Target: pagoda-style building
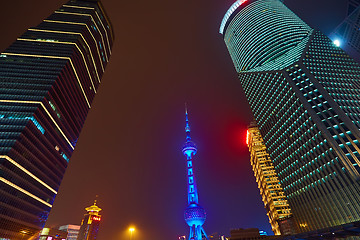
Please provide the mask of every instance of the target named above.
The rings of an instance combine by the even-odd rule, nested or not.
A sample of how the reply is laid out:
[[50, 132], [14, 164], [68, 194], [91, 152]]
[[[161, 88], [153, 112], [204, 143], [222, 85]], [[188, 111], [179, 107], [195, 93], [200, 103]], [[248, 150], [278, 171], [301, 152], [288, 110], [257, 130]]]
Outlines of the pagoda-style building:
[[95, 200], [93, 205], [84, 209], [88, 212], [84, 215], [84, 217], [82, 221], [79, 233], [77, 240], [95, 240], [97, 237], [98, 232], [101, 219], [101, 215], [99, 215], [99, 211], [103, 210], [96, 205], [97, 200]]

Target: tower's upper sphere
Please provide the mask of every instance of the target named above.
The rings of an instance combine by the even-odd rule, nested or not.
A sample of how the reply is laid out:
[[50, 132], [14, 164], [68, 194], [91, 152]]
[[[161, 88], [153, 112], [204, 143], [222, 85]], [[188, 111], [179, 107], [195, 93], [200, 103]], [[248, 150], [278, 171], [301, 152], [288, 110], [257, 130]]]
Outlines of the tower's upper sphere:
[[196, 144], [192, 141], [191, 140], [187, 140], [183, 146], [182, 153], [183, 151], [183, 154], [189, 158], [190, 158], [194, 155], [196, 154], [197, 150]]
[[189, 226], [194, 226], [192, 225], [198, 226], [202, 226], [204, 223], [206, 219], [206, 213], [204, 209], [200, 206], [196, 204], [190, 204], [186, 209], [184, 213], [184, 218], [186, 222]]
[[[279, 0], [238, 0], [229, 10], [224, 17], [220, 30], [223, 35], [224, 39], [233, 61], [237, 72], [250, 71], [254, 71], [258, 68], [270, 65], [274, 68], [274, 65], [284, 64], [289, 65], [287, 62], [298, 53], [291, 50], [300, 46], [305, 39], [309, 36], [312, 29], [290, 10]], [[266, 69], [269, 70], [279, 70], [277, 69]]]

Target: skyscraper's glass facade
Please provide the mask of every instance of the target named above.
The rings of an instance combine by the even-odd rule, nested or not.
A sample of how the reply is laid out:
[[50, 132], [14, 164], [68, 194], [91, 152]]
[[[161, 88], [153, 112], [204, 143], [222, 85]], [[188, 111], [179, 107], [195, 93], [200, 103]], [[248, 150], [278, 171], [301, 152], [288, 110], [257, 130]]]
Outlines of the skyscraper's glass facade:
[[292, 12], [279, 0], [247, 0], [238, 6], [229, 17], [225, 17], [223, 27], [220, 31], [228, 48], [258, 126], [281, 183], [287, 196], [298, 228], [303, 232], [360, 220], [360, 187], [359, 183], [360, 145], [360, 83], [360, 65], [354, 61], [343, 51], [334, 45], [331, 40], [318, 31], [312, 29]]
[[360, 0], [348, 0], [348, 7], [347, 14], [348, 16], [351, 15], [354, 10], [360, 6]]
[[265, 146], [259, 130], [255, 122], [252, 122], [247, 132], [247, 144], [249, 148], [250, 156], [250, 161], [263, 202], [273, 231], [275, 235], [280, 235], [285, 233], [281, 231], [281, 220], [289, 219], [292, 215], [288, 202], [278, 178], [274, 166]]
[[334, 39], [336, 36], [336, 39], [342, 43], [347, 44], [353, 49], [360, 53], [360, 0], [350, 0], [348, 4], [348, 15], [342, 23], [335, 29], [334, 34]]
[[107, 17], [100, 2], [93, 0], [71, 0], [37, 26], [29, 29], [0, 55], [0, 192], [0, 238], [21, 239], [24, 235], [29, 236], [40, 230], [43, 226], [50, 210], [83, 125], [109, 59], [114, 38], [110, 21]]

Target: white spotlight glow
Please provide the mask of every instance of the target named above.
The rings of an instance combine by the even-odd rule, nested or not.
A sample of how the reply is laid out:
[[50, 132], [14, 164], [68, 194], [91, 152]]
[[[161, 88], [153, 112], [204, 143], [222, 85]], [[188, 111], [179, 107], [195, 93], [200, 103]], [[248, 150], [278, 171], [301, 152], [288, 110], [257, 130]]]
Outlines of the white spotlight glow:
[[340, 47], [340, 41], [339, 40], [335, 40], [333, 41], [334, 45], [337, 45], [335, 46]]

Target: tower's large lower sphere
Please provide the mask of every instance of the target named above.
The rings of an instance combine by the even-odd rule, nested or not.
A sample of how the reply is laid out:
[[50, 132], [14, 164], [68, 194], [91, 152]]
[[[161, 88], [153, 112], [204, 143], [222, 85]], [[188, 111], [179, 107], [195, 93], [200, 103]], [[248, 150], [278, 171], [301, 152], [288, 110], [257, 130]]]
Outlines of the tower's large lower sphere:
[[206, 213], [204, 209], [200, 206], [196, 204], [190, 204], [186, 209], [184, 213], [184, 218], [186, 222], [189, 226], [194, 226], [192, 225], [198, 226], [202, 226], [204, 223], [206, 219]]

